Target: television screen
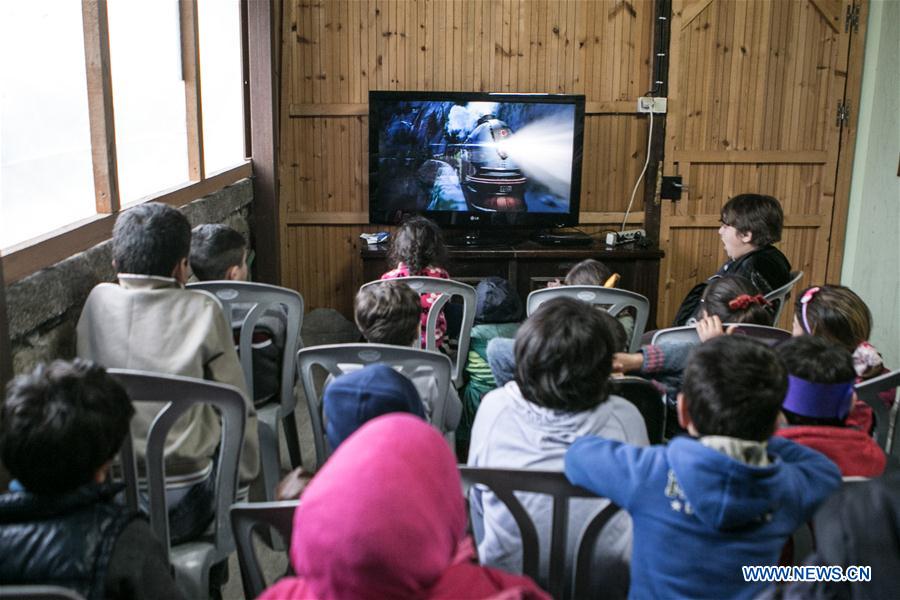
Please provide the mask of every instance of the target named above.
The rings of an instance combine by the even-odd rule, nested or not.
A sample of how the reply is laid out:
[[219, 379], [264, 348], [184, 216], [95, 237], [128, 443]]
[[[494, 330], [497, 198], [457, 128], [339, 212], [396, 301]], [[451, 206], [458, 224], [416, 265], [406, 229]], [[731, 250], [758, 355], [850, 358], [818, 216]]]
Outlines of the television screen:
[[575, 225], [578, 217], [584, 109], [584, 96], [417, 92], [370, 92], [370, 217], [373, 223], [397, 223], [407, 214], [423, 214], [444, 225], [486, 226], [500, 224], [543, 227]]

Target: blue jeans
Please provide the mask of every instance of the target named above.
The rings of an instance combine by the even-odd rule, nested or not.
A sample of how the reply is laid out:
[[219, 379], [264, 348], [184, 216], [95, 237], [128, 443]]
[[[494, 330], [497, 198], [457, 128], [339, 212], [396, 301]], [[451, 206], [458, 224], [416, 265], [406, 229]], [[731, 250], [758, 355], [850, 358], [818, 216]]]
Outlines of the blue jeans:
[[490, 368], [495, 380], [497, 387], [502, 387], [508, 382], [514, 379], [515, 373], [515, 363], [514, 346], [515, 340], [512, 338], [495, 338], [489, 341], [487, 348], [487, 360]]

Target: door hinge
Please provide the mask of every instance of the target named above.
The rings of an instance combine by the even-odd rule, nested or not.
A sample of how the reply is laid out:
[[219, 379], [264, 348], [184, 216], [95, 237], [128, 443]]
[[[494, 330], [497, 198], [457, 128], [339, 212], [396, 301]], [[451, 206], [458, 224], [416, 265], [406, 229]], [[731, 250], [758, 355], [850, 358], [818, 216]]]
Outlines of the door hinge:
[[849, 33], [852, 27], [854, 33], [858, 33], [860, 12], [859, 5], [854, 2], [848, 5], [846, 9], [845, 24], [845, 33]]
[[848, 124], [850, 119], [851, 109], [850, 100], [843, 100], [838, 103], [836, 118], [836, 126], [842, 127]]

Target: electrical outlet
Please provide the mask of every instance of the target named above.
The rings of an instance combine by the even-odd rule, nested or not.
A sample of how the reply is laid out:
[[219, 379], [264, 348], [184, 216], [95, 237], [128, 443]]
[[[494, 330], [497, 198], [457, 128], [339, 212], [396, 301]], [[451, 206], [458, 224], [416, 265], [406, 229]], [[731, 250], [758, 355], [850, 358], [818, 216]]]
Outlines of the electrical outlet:
[[638, 100], [637, 109], [639, 113], [648, 113], [652, 112], [658, 114], [665, 114], [667, 111], [667, 97], [639, 97]]

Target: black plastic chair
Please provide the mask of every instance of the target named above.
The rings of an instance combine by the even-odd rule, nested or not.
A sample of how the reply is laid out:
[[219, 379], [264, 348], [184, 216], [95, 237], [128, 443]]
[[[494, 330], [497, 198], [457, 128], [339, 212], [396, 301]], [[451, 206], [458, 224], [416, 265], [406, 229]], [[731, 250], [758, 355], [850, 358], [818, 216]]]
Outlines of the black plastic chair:
[[634, 404], [643, 417], [647, 431], [649, 442], [653, 444], [663, 443], [666, 425], [666, 405], [665, 394], [659, 391], [650, 381], [637, 377], [610, 378], [610, 393], [624, 398]]
[[246, 598], [257, 598], [271, 583], [266, 582], [253, 545], [252, 533], [255, 529], [273, 528], [281, 535], [285, 549], [290, 547], [294, 513], [300, 500], [251, 503], [243, 502], [232, 505], [230, 512], [232, 526], [240, 568], [244, 594]]
[[466, 497], [472, 485], [479, 484], [487, 487], [503, 502], [512, 515], [519, 529], [522, 541], [523, 573], [535, 580], [539, 580], [540, 548], [537, 530], [529, 514], [515, 495], [516, 491], [549, 495], [553, 501], [553, 511], [549, 571], [547, 579], [549, 583], [549, 592], [555, 599], [591, 597], [590, 580], [594, 548], [597, 539], [605, 526], [620, 509], [611, 503], [599, 512], [582, 532], [576, 551], [574, 572], [571, 565], [566, 565], [566, 550], [568, 546], [569, 501], [574, 498], [599, 498], [595, 494], [583, 488], [571, 484], [561, 472], [536, 471], [524, 469], [497, 469], [459, 466]]

